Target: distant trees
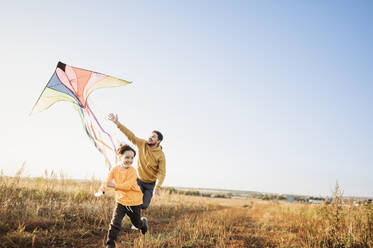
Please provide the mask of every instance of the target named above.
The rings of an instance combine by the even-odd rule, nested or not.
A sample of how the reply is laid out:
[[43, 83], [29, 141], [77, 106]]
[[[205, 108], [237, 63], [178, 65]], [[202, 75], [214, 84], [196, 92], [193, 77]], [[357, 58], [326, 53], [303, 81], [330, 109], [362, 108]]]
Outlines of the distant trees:
[[[183, 190], [177, 189], [173, 187], [164, 187], [163, 189], [169, 194], [179, 194], [184, 195], [205, 197], [212, 198], [231, 198], [236, 196], [252, 198], [264, 200], [275, 201], [281, 201], [311, 203], [316, 203], [321, 204], [323, 203], [328, 204], [332, 202], [335, 197], [336, 196], [330, 197], [302, 196], [298, 195], [276, 194], [270, 193], [252, 192], [243, 195], [238, 193], [233, 192], [226, 192], [228, 193], [217, 191], [219, 190], [213, 191], [214, 190], [209, 191], [201, 190]], [[365, 200], [357, 201], [357, 204], [372, 204], [372, 199], [367, 199]], [[339, 188], [337, 184], [337, 191]]]
[[173, 187], [164, 187], [164, 190], [170, 194], [177, 194], [193, 196], [197, 196], [213, 198], [232, 198], [234, 194], [230, 193], [219, 193], [203, 192], [196, 190], [180, 190], [176, 189]]

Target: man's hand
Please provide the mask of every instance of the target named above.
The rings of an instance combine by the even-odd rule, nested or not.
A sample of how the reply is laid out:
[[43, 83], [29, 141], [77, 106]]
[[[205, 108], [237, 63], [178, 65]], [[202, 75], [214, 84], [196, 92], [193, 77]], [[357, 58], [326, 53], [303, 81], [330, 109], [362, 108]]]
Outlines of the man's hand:
[[155, 189], [154, 192], [156, 196], [160, 196], [160, 189]]
[[107, 181], [106, 184], [107, 187], [111, 188], [115, 188], [115, 183], [111, 182], [112, 181]]
[[108, 115], [108, 119], [114, 123], [117, 124], [119, 123], [118, 119], [118, 115], [111, 113]]

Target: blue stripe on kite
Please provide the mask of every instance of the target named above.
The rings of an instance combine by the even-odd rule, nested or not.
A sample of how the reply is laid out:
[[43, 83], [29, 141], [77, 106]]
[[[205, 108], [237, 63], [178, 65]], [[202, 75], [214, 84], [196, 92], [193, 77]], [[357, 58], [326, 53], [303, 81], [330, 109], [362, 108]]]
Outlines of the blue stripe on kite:
[[81, 104], [80, 102], [72, 91], [63, 84], [59, 79], [55, 71], [52, 77], [48, 83], [46, 87], [50, 88], [63, 93], [67, 94], [75, 99], [77, 103], [81, 106]]

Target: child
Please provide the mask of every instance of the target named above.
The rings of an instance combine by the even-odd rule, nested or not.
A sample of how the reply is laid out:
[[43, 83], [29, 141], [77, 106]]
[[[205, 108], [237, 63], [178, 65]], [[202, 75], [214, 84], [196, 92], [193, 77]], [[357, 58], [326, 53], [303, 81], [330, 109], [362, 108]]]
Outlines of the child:
[[[116, 206], [113, 212], [113, 215], [108, 232], [107, 239], [107, 248], [114, 248], [116, 239], [121, 226], [121, 222], [126, 214], [130, 217], [132, 224], [144, 234], [148, 231], [148, 222], [146, 217], [140, 218], [140, 206], [143, 202], [143, 195], [136, 181], [137, 177], [136, 170], [131, 165], [136, 154], [135, 150], [128, 145], [121, 145], [117, 150], [118, 156], [120, 160], [120, 165], [113, 168], [108, 175], [106, 184], [103, 185], [100, 190], [104, 193], [104, 189], [109, 188], [115, 189], [116, 202]], [[111, 182], [114, 180], [115, 183]]]

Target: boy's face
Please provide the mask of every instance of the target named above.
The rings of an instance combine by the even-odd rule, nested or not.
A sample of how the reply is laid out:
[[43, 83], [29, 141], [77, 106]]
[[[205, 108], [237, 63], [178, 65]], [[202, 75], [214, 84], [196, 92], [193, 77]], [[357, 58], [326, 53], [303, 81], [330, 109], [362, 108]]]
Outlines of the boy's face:
[[128, 166], [132, 165], [134, 157], [134, 152], [129, 150], [128, 150], [123, 153], [125, 154], [120, 155], [119, 158], [121, 162], [122, 165], [126, 167], [130, 167]]

